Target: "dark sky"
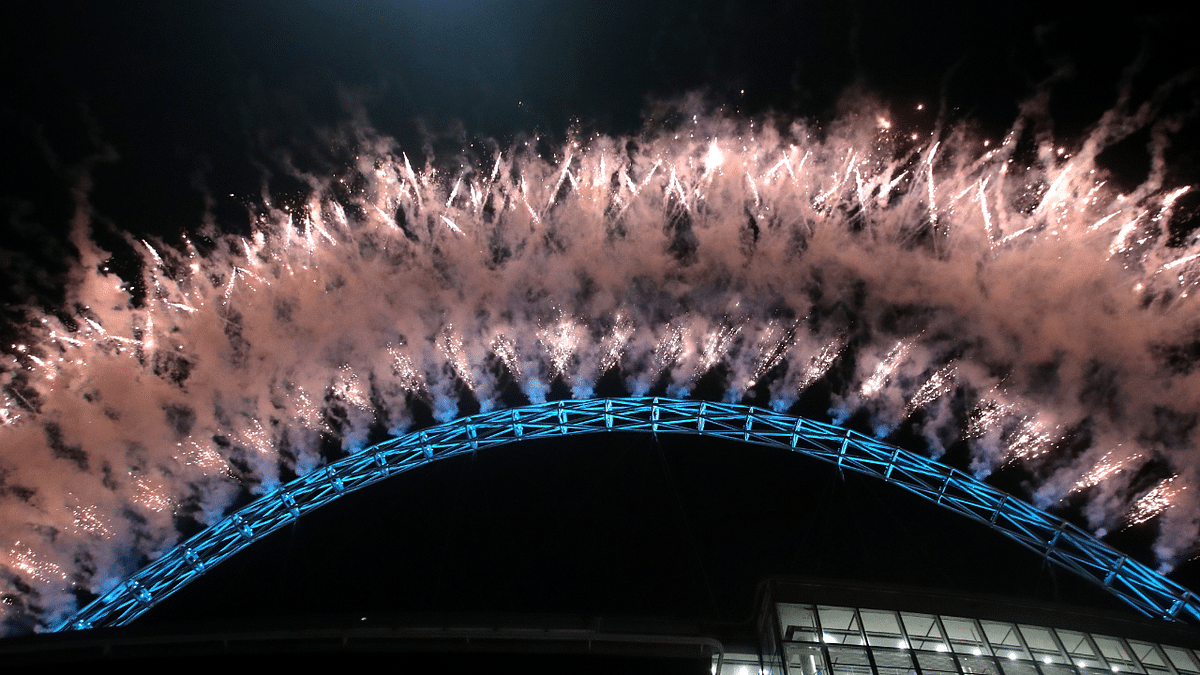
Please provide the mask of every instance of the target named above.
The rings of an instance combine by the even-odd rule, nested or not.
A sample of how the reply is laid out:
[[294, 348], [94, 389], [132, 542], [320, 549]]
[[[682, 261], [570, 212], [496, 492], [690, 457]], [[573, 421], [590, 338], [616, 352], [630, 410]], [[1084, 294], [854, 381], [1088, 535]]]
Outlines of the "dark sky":
[[352, 619], [400, 614], [516, 612], [631, 616], [644, 615], [739, 623], [751, 617], [757, 584], [769, 575], [794, 575], [947, 589], [1124, 610], [1119, 602], [979, 525], [877, 479], [862, 477], [790, 452], [693, 437], [607, 434], [566, 441], [535, 441], [438, 462], [345, 497], [262, 540], [153, 609], [144, 620], [156, 625], [214, 620], [253, 623], [282, 617]]
[[[119, 232], [173, 237], [197, 227], [210, 194], [218, 226], [235, 232], [247, 227], [243, 202], [258, 196], [265, 169], [275, 169], [283, 152], [315, 168], [333, 160], [322, 132], [360, 112], [417, 156], [428, 146], [536, 133], [560, 138], [571, 124], [615, 134], [637, 131], [650, 101], [699, 91], [729, 111], [831, 118], [843, 91], [855, 84], [907, 109], [912, 101], [997, 131], [1006, 128], [1023, 102], [1057, 72], [1048, 105], [1056, 131], [1076, 136], [1114, 102], [1122, 70], [1137, 62], [1133, 96], [1144, 99], [1161, 83], [1194, 65], [1193, 35], [1181, 16], [1138, 3], [1135, 10], [1079, 13], [1045, 3], [739, 2], [514, 0], [264, 1], [250, 2], [17, 2], [0, 30], [6, 93], [0, 101], [4, 265], [0, 267], [5, 318], [19, 302], [54, 303], [70, 248], [65, 241], [72, 189], [90, 168], [95, 237], [119, 251]], [[269, 600], [239, 594], [215, 599], [235, 615], [279, 602], [284, 612], [353, 612], [340, 594], [350, 581], [400, 580], [378, 598], [410, 597], [413, 610], [438, 607], [669, 611], [731, 617], [743, 609], [758, 574], [859, 572], [870, 577], [934, 582], [979, 560], [983, 540], [942, 552], [935, 510], [791, 456], [743, 448], [641, 438], [564, 449], [532, 445], [429, 467], [360, 499], [370, 521], [360, 525], [348, 503], [312, 517], [271, 544], [283, 558], [247, 556], [216, 574], [246, 573]], [[1195, 128], [1186, 128], [1171, 158], [1179, 182], [1196, 181]], [[1054, 597], [1059, 581], [1025, 559], [1014, 584]], [[1148, 161], [1136, 141], [1105, 158], [1133, 181]], [[1169, 111], [1196, 105], [1194, 86], [1166, 105]], [[268, 187], [280, 196], [300, 187], [277, 177]], [[382, 546], [370, 555], [349, 550], [364, 541]], [[888, 551], [903, 551], [908, 561], [892, 567]], [[350, 600], [370, 599], [368, 591], [346, 591]]]
[[[699, 91], [728, 108], [754, 114], [767, 111], [829, 119], [844, 89], [856, 83], [901, 107], [918, 100], [1000, 131], [1012, 122], [1019, 103], [1058, 72], [1049, 107], [1061, 134], [1076, 135], [1114, 103], [1121, 71], [1141, 59], [1134, 95], [1144, 99], [1155, 87], [1194, 63], [1184, 22], [1170, 12], [1073, 12], [1050, 3], [998, 3], [988, 10], [974, 3], [771, 2], [615, 0], [611, 2], [428, 0], [301, 2], [23, 3], [1, 30], [8, 93], [0, 111], [10, 178], [4, 191], [9, 201], [62, 203], [61, 191], [80, 161], [110, 147], [119, 158], [95, 169], [97, 206], [120, 229], [170, 234], [194, 227], [204, 194], [256, 196], [263, 172], [284, 149], [317, 162], [321, 154], [318, 130], [348, 119], [350, 109], [364, 110], [372, 123], [416, 154], [432, 136], [456, 145], [465, 137], [509, 138], [535, 132], [561, 137], [571, 123], [615, 134], [638, 130], [649, 100]], [[221, 199], [217, 212], [226, 227], [244, 227], [244, 210]], [[60, 211], [21, 218], [53, 228]], [[1187, 162], [1175, 162], [1178, 172], [1195, 172]], [[1134, 152], [1126, 163], [1146, 162]]]

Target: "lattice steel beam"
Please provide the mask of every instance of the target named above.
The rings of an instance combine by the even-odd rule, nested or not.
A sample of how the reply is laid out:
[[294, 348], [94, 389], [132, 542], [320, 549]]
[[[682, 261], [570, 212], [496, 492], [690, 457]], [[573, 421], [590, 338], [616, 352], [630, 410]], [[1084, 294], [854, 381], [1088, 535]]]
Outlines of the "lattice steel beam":
[[749, 406], [662, 398], [620, 398], [560, 401], [484, 413], [401, 436], [348, 457], [294, 481], [248, 505], [168, 552], [107, 592], [55, 629], [65, 630], [124, 625], [199, 576], [268, 533], [345, 494], [432, 461], [528, 439], [553, 438], [610, 431], [687, 434], [717, 437], [739, 442], [790, 449], [846, 469], [882, 479], [987, 526], [1066, 569], [1095, 582], [1143, 614], [1163, 619], [1200, 623], [1200, 604], [1191, 592], [1072, 525], [957, 470], [847, 429]]

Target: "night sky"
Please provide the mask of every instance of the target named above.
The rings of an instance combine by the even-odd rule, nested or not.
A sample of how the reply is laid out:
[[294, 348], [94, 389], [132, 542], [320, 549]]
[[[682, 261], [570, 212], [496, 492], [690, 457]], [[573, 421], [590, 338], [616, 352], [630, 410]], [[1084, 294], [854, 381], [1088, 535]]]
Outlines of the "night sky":
[[[571, 128], [623, 135], [641, 129], [654, 101], [697, 93], [734, 114], [834, 118], [847, 88], [868, 91], [908, 112], [896, 122], [930, 126], [939, 115], [1002, 134], [1025, 101], [1044, 91], [1055, 134], [1078, 136], [1115, 102], [1122, 71], [1137, 63], [1130, 92], [1135, 101], [1150, 98], [1158, 85], [1195, 67], [1194, 31], [1180, 16], [1145, 3], [1103, 14], [1093, 3], [1083, 13], [1042, 3], [725, 2], [404, 0], [357, 2], [301, 1], [126, 3], [18, 2], [0, 30], [5, 95], [0, 101], [1, 188], [0, 319], [5, 343], [22, 334], [22, 306], [58, 307], [73, 248], [67, 239], [75, 189], [88, 177], [94, 239], [114, 254], [113, 269], [134, 278], [139, 267], [126, 234], [175, 242], [210, 218], [219, 232], [248, 232], [247, 205], [268, 194], [281, 202], [302, 194], [305, 186], [287, 175], [285, 158], [303, 170], [335, 170], [341, 153], [325, 130], [358, 116], [416, 156], [492, 137], [503, 144], [534, 135], [555, 143]], [[725, 620], [745, 619], [756, 582], [770, 573], [851, 578], [1107, 604], [1064, 574], [1044, 569], [1040, 560], [895, 490], [786, 453], [689, 439], [623, 436], [493, 450], [425, 467], [322, 510], [227, 563], [147, 616], [158, 621], [444, 610], [671, 614]], [[1101, 157], [1118, 179], [1137, 184], [1149, 170], [1148, 137], [1136, 134]], [[1175, 185], [1200, 182], [1195, 120], [1181, 127], [1167, 156]], [[1192, 81], [1163, 105], [1167, 113], [1196, 109], [1200, 91]], [[827, 420], [828, 392], [818, 387], [800, 402], [811, 416]], [[1029, 477], [1014, 467], [992, 481], [1019, 491]], [[1144, 556], [1152, 530], [1122, 534], [1123, 542]], [[1185, 563], [1175, 574], [1182, 584], [1200, 586], [1196, 563]], [[966, 467], [965, 449], [952, 450], [946, 461]], [[1200, 203], [1193, 190], [1184, 212]]]
[[[616, 134], [639, 130], [649, 102], [701, 91], [715, 103], [749, 114], [769, 112], [822, 119], [835, 116], [840, 95], [853, 84], [901, 107], [924, 101], [930, 114], [944, 104], [951, 119], [970, 118], [989, 130], [1007, 130], [1023, 101], [1053, 79], [1049, 108], [1058, 133], [1076, 136], [1114, 103], [1123, 68], [1139, 64], [1132, 95], [1139, 100], [1195, 63], [1181, 20], [1170, 13], [1075, 12], [1046, 3], [1004, 3], [989, 11], [967, 3], [848, 3], [626, 2], [587, 3], [447, 1], [132, 4], [27, 3], [3, 29], [9, 95], [3, 105], [8, 203], [34, 201], [35, 212], [22, 219], [49, 228], [65, 220], [59, 212], [72, 167], [95, 162], [96, 205], [112, 229], [170, 235], [196, 227], [205, 194], [214, 196], [218, 223], [232, 229], [246, 226], [239, 200], [258, 195], [263, 173], [286, 150], [317, 163], [325, 156], [318, 130], [359, 113], [407, 149], [484, 137], [504, 140], [535, 133], [559, 139], [572, 124]], [[1146, 159], [1131, 148], [1110, 158], [1135, 180]], [[1182, 183], [1196, 172], [1184, 141], [1172, 164]]]

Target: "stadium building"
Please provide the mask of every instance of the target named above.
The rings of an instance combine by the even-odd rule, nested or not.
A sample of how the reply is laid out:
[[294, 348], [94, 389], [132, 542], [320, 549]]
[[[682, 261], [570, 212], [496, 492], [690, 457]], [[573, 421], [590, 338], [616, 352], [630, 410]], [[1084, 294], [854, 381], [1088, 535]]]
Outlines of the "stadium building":
[[1200, 605], [1190, 592], [1080, 530], [953, 468], [838, 427], [741, 405], [666, 399], [600, 399], [557, 402], [487, 413], [410, 433], [289, 483], [189, 539], [88, 605], [55, 634], [8, 640], [0, 647], [6, 662], [203, 661], [372, 663], [383, 654], [403, 671], [471, 672], [512, 666], [527, 672], [642, 672], [799, 673], [805, 675], [992, 675], [1200, 675]]

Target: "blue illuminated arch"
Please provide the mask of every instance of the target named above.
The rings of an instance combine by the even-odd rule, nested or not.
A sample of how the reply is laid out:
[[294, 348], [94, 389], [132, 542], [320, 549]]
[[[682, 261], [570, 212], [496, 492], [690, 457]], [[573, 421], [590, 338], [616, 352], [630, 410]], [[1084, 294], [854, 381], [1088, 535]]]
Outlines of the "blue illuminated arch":
[[247, 506], [174, 548], [87, 606], [55, 630], [81, 629], [123, 625], [266, 534], [343, 495], [429, 462], [517, 441], [613, 431], [704, 435], [753, 444], [790, 449], [844, 468], [884, 480], [988, 526], [1056, 564], [1096, 583], [1147, 616], [1200, 624], [1200, 603], [1189, 591], [1074, 526], [955, 469], [935, 461], [836, 426], [743, 405], [658, 398], [621, 398], [560, 401], [484, 413], [408, 434], [364, 450], [296, 480]]

